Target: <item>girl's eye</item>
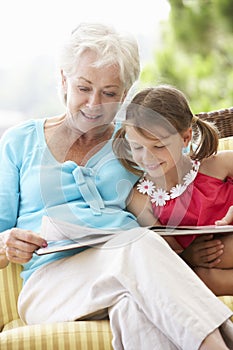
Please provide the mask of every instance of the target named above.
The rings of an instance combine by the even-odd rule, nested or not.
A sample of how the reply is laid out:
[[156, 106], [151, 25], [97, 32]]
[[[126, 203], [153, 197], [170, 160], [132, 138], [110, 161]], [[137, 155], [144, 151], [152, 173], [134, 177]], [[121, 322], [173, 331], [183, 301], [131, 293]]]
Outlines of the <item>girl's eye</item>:
[[154, 147], [154, 148], [159, 149], [165, 148], [167, 146], [163, 145], [157, 145], [155, 146]]

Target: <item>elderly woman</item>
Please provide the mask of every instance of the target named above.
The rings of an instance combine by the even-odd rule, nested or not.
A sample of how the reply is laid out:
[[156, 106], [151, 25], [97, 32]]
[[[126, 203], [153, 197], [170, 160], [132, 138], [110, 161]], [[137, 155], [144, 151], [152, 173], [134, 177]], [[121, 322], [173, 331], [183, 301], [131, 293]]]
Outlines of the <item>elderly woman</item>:
[[[118, 127], [114, 120], [120, 106], [139, 74], [139, 59], [137, 42], [129, 36], [121, 34], [106, 26], [98, 24], [82, 24], [74, 31], [61, 54], [60, 68], [61, 76], [61, 87], [67, 111], [61, 116], [27, 121], [7, 131], [1, 141], [0, 174], [0, 217], [1, 245], [0, 267], [4, 268], [9, 261], [25, 265], [22, 275], [24, 284], [18, 303], [19, 313], [27, 324], [74, 320], [82, 318], [101, 318], [109, 316], [113, 335], [113, 345], [114, 349], [224, 349], [233, 348], [232, 323], [228, 320], [232, 312], [222, 304], [162, 239], [153, 232], [139, 227], [133, 215], [124, 210], [126, 199], [137, 178], [122, 167], [112, 152], [112, 139]], [[39, 257], [34, 252], [37, 248], [46, 246], [47, 242], [40, 236], [41, 222], [43, 214], [81, 225], [106, 229], [124, 229], [126, 234], [124, 240], [116, 246], [109, 243], [93, 248], [72, 250], [65, 253], [56, 253]], [[135, 239], [129, 236], [130, 228], [135, 232]]]

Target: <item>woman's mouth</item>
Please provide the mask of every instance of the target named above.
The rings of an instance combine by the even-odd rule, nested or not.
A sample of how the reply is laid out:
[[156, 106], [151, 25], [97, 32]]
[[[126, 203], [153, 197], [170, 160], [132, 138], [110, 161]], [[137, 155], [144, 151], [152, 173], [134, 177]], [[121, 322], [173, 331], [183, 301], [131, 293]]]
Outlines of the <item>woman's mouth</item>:
[[96, 114], [90, 115], [92, 114], [87, 114], [80, 110], [81, 113], [86, 119], [91, 120], [95, 120], [103, 116], [103, 114]]

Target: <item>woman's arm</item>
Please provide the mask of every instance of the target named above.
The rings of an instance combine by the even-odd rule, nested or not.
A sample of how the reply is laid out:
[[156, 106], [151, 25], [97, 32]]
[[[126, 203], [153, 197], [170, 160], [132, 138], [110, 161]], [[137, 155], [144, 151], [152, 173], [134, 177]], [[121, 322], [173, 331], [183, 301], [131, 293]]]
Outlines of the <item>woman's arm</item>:
[[20, 165], [19, 167], [20, 159], [19, 145], [17, 142], [17, 138], [11, 129], [10, 131], [6, 132], [4, 136], [2, 136], [0, 144], [0, 155], [1, 153], [0, 162], [0, 232], [4, 231], [13, 227], [16, 225], [19, 207], [20, 183]]
[[46, 244], [45, 240], [33, 232], [16, 228], [18, 215], [19, 215], [20, 189], [21, 187], [20, 180], [22, 165], [22, 153], [25, 149], [22, 144], [22, 140], [25, 140], [24, 134], [19, 133], [17, 127], [6, 132], [1, 139], [0, 146], [0, 216], [0, 268], [4, 268], [8, 265], [9, 261], [19, 263], [24, 263], [30, 260], [34, 250]]

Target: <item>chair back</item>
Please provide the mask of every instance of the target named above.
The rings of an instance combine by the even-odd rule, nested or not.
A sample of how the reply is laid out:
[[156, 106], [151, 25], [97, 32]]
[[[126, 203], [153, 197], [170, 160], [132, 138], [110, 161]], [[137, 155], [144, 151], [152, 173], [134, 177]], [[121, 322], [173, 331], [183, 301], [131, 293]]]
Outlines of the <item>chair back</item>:
[[231, 136], [233, 136], [233, 106], [229, 108], [224, 109], [208, 112], [202, 112], [195, 115], [198, 116], [198, 117], [207, 121], [213, 122], [218, 129], [220, 134], [219, 135], [220, 138], [225, 138]]

